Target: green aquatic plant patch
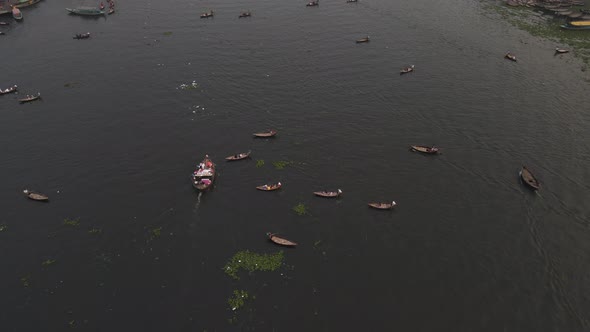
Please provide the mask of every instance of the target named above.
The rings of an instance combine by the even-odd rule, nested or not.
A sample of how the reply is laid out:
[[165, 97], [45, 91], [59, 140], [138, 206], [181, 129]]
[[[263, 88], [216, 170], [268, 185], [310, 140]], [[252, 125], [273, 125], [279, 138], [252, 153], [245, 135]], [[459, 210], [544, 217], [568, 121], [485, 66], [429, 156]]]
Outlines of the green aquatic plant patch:
[[293, 162], [291, 161], [275, 161], [272, 163], [275, 168], [276, 169], [281, 170], [285, 168], [287, 166], [293, 164]]
[[159, 228], [153, 228], [151, 232], [154, 237], [160, 237], [161, 235], [161, 233], [162, 227], [157, 227]]
[[273, 254], [259, 254], [246, 250], [237, 252], [223, 268], [226, 274], [232, 278], [238, 280], [240, 279], [238, 274], [241, 270], [245, 270], [249, 272], [260, 271], [274, 271], [282, 265], [284, 256], [282, 251], [279, 251]]
[[42, 266], [46, 267], [52, 265], [56, 263], [56, 260], [50, 259], [48, 259], [42, 262]]
[[263, 160], [256, 160], [256, 167], [259, 168], [264, 166], [265, 165], [265, 161]]
[[96, 234], [94, 235], [102, 233], [102, 229], [100, 228], [93, 228], [89, 230], [88, 233], [91, 234]]
[[244, 306], [246, 302], [249, 298], [249, 295], [247, 291], [243, 290], [234, 290], [233, 292], [233, 296], [228, 299], [228, 303], [232, 311], [239, 309]]
[[301, 216], [309, 214], [308, 213], [308, 211], [306, 205], [302, 203], [300, 203], [293, 207], [293, 211], [294, 211], [299, 215]]
[[71, 219], [65, 218], [63, 222], [64, 225], [69, 226], [75, 227], [79, 225], [80, 223], [78, 219]]

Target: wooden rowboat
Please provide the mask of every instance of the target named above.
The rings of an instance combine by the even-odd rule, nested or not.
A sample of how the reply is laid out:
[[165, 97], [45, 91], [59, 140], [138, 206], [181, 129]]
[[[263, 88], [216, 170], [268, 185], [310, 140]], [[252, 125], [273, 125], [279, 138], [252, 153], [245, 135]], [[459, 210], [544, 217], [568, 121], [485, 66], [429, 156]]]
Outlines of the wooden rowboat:
[[280, 189], [282, 186], [283, 185], [279, 182], [275, 184], [267, 184], [259, 186], [256, 187], [256, 189], [264, 191], [274, 191]]
[[370, 41], [370, 39], [368, 35], [367, 37], [366, 37], [356, 40], [356, 43], [366, 43]]
[[88, 33], [80, 34], [76, 34], [74, 37], [73, 35], [73, 39], [86, 39], [90, 38], [91, 35], [90, 32], [86, 32]]
[[20, 21], [23, 19], [23, 16], [20, 10], [15, 6], [13, 6], [12, 11], [12, 15], [15, 20]]
[[206, 12], [200, 15], [201, 18], [209, 18], [214, 16], [213, 10], [208, 11], [210, 12]]
[[567, 53], [570, 51], [566, 49], [562, 49], [558, 47], [556, 47], [555, 52], [556, 54], [560, 54]]
[[249, 17], [251, 16], [251, 12], [247, 11], [248, 12], [244, 12], [240, 13], [239, 18], [244, 18]]
[[36, 94], [38, 95], [28, 95], [24, 98], [20, 99], [17, 100], [21, 103], [25, 103], [34, 101], [40, 99], [40, 93]]
[[414, 71], [414, 67], [416, 66], [412, 65], [411, 66], [402, 68], [400, 71], [400, 75], [401, 75], [412, 72]]
[[505, 58], [510, 60], [516, 62], [517, 60], [515, 55], [509, 52], [505, 54]]
[[538, 190], [540, 187], [540, 183], [530, 171], [529, 169], [524, 166], [523, 166], [519, 174], [524, 183], [529, 187], [534, 190]]
[[266, 234], [269, 239], [273, 242], [279, 245], [291, 247], [293, 247], [297, 246], [297, 243], [296, 243], [280, 237], [273, 233], [267, 232]]
[[245, 159], [249, 157], [251, 153], [251, 151], [247, 151], [249, 152], [237, 154], [230, 156], [226, 157], [225, 159], [228, 161], [235, 161]]
[[412, 149], [410, 150], [427, 154], [437, 154], [439, 151], [439, 149], [433, 146], [432, 147], [424, 146], [415, 146], [413, 145], [409, 147]]
[[262, 132], [254, 133], [253, 135], [256, 137], [264, 138], [273, 137], [277, 134], [277, 131], [272, 129], [267, 132]]
[[343, 192], [339, 189], [336, 191], [325, 191], [313, 192], [314, 194], [315, 195], [320, 197], [331, 198], [339, 197], [342, 193]]
[[16, 92], [18, 89], [17, 85], [15, 85], [4, 90], [0, 89], [0, 95]]
[[45, 202], [49, 200], [48, 196], [47, 196], [43, 194], [25, 189], [23, 192], [29, 199], [39, 201], [43, 201]]
[[319, 0], [315, 0], [317, 1], [312, 1], [306, 4], [306, 6], [310, 7], [313, 6], [319, 6]]
[[114, 8], [110, 8], [107, 13], [108, 15], [112, 15], [111, 14], [115, 13], [115, 9]]
[[198, 165], [196, 170], [191, 174], [191, 181], [194, 188], [200, 191], [205, 191], [213, 186], [214, 181], [216, 176], [216, 172], [215, 165], [211, 160], [207, 154], [203, 161]]
[[376, 209], [385, 210], [389, 210], [393, 208], [396, 204], [395, 200], [390, 203], [382, 202], [374, 202], [368, 203], [369, 206]]

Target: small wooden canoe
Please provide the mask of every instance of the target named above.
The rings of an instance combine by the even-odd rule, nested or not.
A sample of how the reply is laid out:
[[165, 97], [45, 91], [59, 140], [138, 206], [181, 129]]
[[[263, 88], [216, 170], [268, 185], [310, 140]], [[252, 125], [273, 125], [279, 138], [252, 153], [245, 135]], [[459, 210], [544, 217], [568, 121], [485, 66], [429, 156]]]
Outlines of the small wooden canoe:
[[12, 15], [15, 20], [20, 21], [23, 19], [23, 16], [20, 10], [15, 6], [13, 6], [12, 11]]
[[264, 138], [273, 137], [277, 134], [277, 131], [275, 130], [270, 130], [266, 132], [260, 132], [252, 134], [256, 137]]
[[367, 37], [366, 37], [356, 40], [356, 43], [366, 43], [370, 41], [370, 39], [368, 35]]
[[267, 232], [266, 234], [269, 239], [273, 242], [279, 245], [291, 247], [293, 247], [297, 246], [297, 243], [296, 243], [280, 237], [273, 233]]
[[319, 0], [315, 0], [317, 1], [312, 1], [306, 4], [306, 6], [310, 6], [308, 7], [315, 6], [319, 6]]
[[505, 58], [510, 60], [516, 62], [517, 60], [515, 55], [509, 52], [505, 54]]
[[342, 193], [343, 192], [339, 189], [336, 191], [323, 191], [313, 192], [314, 194], [315, 195], [320, 197], [331, 198], [339, 197]]
[[8, 22], [0, 21], [0, 25], [9, 25], [9, 23]]
[[214, 16], [214, 14], [212, 10], [211, 11], [204, 13], [199, 16], [202, 18], [209, 18]]
[[235, 161], [245, 159], [249, 157], [251, 153], [251, 151], [247, 151], [249, 152], [237, 154], [230, 156], [226, 157], [225, 159], [228, 161]]
[[412, 72], [414, 71], [414, 67], [416, 66], [412, 65], [411, 66], [402, 68], [400, 71], [400, 75]]
[[16, 92], [18, 89], [17, 85], [15, 85], [13, 86], [8, 88], [3, 90], [4, 89], [0, 89], [0, 95]]
[[394, 201], [390, 202], [392, 203], [380, 202], [374, 202], [368, 203], [368, 207], [369, 206], [376, 209], [385, 210], [389, 210], [396, 206], [396, 202]]
[[521, 178], [525, 184], [529, 187], [534, 190], [538, 190], [540, 187], [540, 183], [530, 171], [531, 170], [527, 169], [524, 165], [519, 173]]
[[264, 191], [274, 191], [280, 189], [282, 186], [283, 185], [279, 182], [275, 184], [267, 184], [259, 186], [256, 187], [256, 189]]
[[36, 94], [38, 95], [28, 95], [24, 98], [20, 99], [17, 100], [21, 103], [25, 103], [34, 101], [40, 99], [40, 93]]
[[115, 9], [111, 7], [108, 11], [107, 14], [110, 15], [114, 13], [115, 13]]
[[36, 192], [25, 189], [23, 192], [29, 199], [39, 201], [47, 201], [50, 199], [46, 195]]
[[249, 12], [244, 12], [240, 13], [239, 18], [244, 18], [249, 17], [251, 16], [251, 12], [247, 11]]
[[437, 154], [439, 151], [439, 149], [433, 146], [432, 147], [424, 146], [415, 146], [413, 145], [409, 147], [412, 149], [410, 150], [427, 154]]
[[566, 49], [562, 49], [558, 47], [556, 47], [555, 52], [556, 54], [560, 54], [567, 53], [570, 51]]
[[359, 1], [357, 0], [348, 0], [345, 2], [350, 3], [356, 3]]
[[73, 39], [86, 39], [90, 38], [91, 35], [90, 32], [86, 32], [88, 33], [79, 34], [75, 34], [77, 35], [73, 36]]

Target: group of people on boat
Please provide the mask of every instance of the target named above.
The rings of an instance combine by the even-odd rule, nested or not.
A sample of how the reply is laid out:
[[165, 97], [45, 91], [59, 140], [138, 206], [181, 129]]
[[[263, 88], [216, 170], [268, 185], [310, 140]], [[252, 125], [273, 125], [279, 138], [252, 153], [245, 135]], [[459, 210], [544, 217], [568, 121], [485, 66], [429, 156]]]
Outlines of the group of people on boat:
[[[108, 0], [109, 8], [108, 14], [110, 14], [114, 13], [115, 7], [115, 5], [114, 0]], [[105, 8], [105, 4], [102, 2], [100, 2], [99, 8], [102, 10], [106, 9]]]

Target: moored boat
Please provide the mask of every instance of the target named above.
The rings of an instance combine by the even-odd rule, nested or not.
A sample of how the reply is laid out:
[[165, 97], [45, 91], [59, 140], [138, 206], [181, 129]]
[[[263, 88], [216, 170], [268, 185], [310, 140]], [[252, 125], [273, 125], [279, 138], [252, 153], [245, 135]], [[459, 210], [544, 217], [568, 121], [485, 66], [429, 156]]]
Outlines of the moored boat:
[[29, 199], [39, 201], [47, 201], [49, 200], [48, 196], [47, 196], [43, 194], [26, 189], [22, 191]]
[[411, 145], [410, 147], [412, 151], [421, 152], [421, 153], [430, 154], [436, 154], [440, 151], [439, 150], [437, 147], [433, 146], [432, 147], [428, 146], [421, 146]]
[[239, 18], [244, 18], [249, 17], [251, 16], [251, 12], [249, 11], [244, 12], [240, 13]]
[[384, 202], [374, 202], [368, 203], [368, 207], [369, 206], [376, 209], [385, 210], [389, 210], [396, 206], [396, 202], [394, 201], [390, 202], [392, 203]]
[[414, 71], [415, 66], [414, 65], [410, 65], [412, 66], [405, 67], [400, 70], [400, 75], [403, 74], [409, 73]]
[[86, 39], [90, 38], [90, 32], [86, 32], [88, 33], [80, 34], [76, 34], [74, 37], [73, 35], [73, 39]]
[[201, 191], [204, 191], [208, 189], [212, 186], [215, 179], [216, 174], [215, 165], [211, 160], [207, 154], [203, 161], [198, 165], [196, 170], [191, 174], [191, 178], [193, 187]]
[[19, 102], [21, 103], [25, 103], [34, 101], [40, 99], [40, 93], [36, 94], [38, 95], [26, 95], [25, 98], [18, 99]]
[[18, 8], [19, 7], [13, 6], [12, 9], [12, 15], [15, 20], [19, 21], [23, 19], [23, 16], [21, 12]]
[[510, 60], [516, 62], [517, 60], [515, 55], [509, 52], [505, 54], [505, 58]]
[[266, 132], [262, 132], [254, 133], [253, 135], [256, 137], [264, 138], [273, 137], [277, 134], [277, 131], [272, 129], [270, 129], [270, 130]]
[[590, 26], [577, 26], [565, 25], [566, 24], [562, 25], [559, 27], [566, 30], [590, 30]]
[[278, 236], [276, 236], [278, 235], [273, 233], [267, 232], [266, 234], [269, 239], [270, 240], [275, 243], [279, 245], [291, 247], [297, 246], [297, 243], [291, 241]]
[[248, 151], [248, 152], [236, 154], [231, 156], [226, 157], [225, 159], [228, 161], [235, 161], [245, 159], [249, 157], [251, 153], [251, 151]]
[[564, 53], [568, 53], [569, 51], [570, 50], [559, 48], [560, 47], [556, 47], [555, 52], [556, 53], [562, 54]]
[[337, 191], [323, 191], [313, 192], [316, 196], [328, 198], [334, 198], [338, 197], [342, 194], [342, 190], [341, 189], [337, 189]]
[[366, 36], [366, 37], [359, 39], [356, 40], [356, 43], [365, 43], [370, 41], [370, 40], [369, 36]]
[[540, 188], [540, 184], [539, 182], [526, 166], [523, 166], [520, 171], [519, 174], [524, 183], [530, 188], [534, 190], [538, 190]]
[[98, 8], [94, 7], [78, 7], [76, 8], [66, 8], [66, 9], [70, 14], [86, 16], [95, 16], [104, 15], [105, 13], [104, 11]]
[[199, 16], [202, 18], [209, 18], [214, 16], [214, 14], [213, 10], [210, 10], [210, 11], [203, 13]]
[[279, 182], [275, 184], [267, 184], [259, 186], [256, 187], [257, 190], [266, 191], [274, 191], [280, 189], [282, 186], [281, 182]]
[[14, 4], [14, 8], [15, 7], [21, 8], [31, 6], [36, 4], [40, 2], [42, 0], [21, 0]]
[[3, 90], [4, 89], [0, 89], [0, 95], [16, 92], [18, 89], [17, 85], [13, 85], [13, 86]]

